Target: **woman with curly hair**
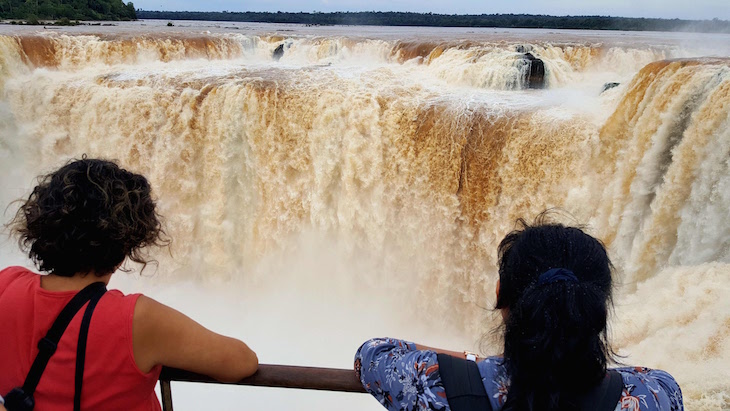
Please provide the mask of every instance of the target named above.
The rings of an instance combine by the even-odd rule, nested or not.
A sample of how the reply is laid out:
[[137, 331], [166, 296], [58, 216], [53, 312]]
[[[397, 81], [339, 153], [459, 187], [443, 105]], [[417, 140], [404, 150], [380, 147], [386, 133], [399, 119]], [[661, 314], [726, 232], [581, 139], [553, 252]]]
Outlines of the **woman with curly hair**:
[[509, 233], [499, 245], [499, 277], [496, 306], [504, 321], [503, 355], [481, 359], [473, 353], [460, 353], [432, 348], [401, 340], [389, 338], [372, 339], [361, 346], [355, 357], [355, 368], [365, 388], [389, 410], [496, 411], [601, 411], [683, 411], [682, 394], [674, 378], [666, 372], [639, 367], [606, 368], [614, 358], [606, 333], [612, 293], [612, 266], [603, 244], [580, 229], [546, 222], [543, 214], [534, 226], [521, 221], [521, 229]]
[[[51, 352], [50, 358], [41, 373], [32, 396], [38, 410], [68, 410], [73, 403], [75, 409], [132, 410], [160, 410], [154, 388], [163, 365], [205, 374], [222, 381], [237, 381], [254, 373], [259, 365], [256, 355], [244, 342], [214, 333], [177, 311], [141, 294], [125, 295], [116, 290], [105, 291], [105, 287], [126, 259], [145, 265], [149, 262], [144, 249], [149, 246], [166, 246], [167, 242], [147, 178], [121, 168], [113, 162], [84, 157], [40, 178], [37, 186], [23, 203], [10, 226], [19, 236], [19, 242], [44, 276], [21, 267], [10, 267], [0, 271], [0, 359], [0, 392], [5, 398], [7, 408], [12, 410], [11, 397], [17, 402], [17, 395], [6, 395], [12, 390], [28, 386], [29, 373], [40, 351]], [[75, 314], [55, 345], [48, 343], [52, 325], [67, 304], [94, 286], [94, 297]]]

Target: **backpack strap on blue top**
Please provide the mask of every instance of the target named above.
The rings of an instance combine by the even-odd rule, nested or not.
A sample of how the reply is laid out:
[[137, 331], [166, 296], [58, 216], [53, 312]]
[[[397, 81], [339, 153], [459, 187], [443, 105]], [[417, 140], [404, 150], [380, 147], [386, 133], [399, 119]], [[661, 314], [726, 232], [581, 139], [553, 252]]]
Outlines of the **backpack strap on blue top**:
[[443, 384], [449, 405], [452, 411], [468, 411], [472, 410], [487, 411], [492, 411], [491, 405], [480, 374], [476, 362], [443, 354], [437, 354], [439, 369], [439, 373]]
[[[439, 366], [439, 373], [446, 395], [451, 411], [493, 411], [491, 404], [476, 363], [472, 361], [444, 354], [437, 354]], [[621, 374], [614, 370], [609, 370], [601, 383], [576, 399], [576, 404], [582, 411], [613, 411], [621, 398], [624, 386]]]

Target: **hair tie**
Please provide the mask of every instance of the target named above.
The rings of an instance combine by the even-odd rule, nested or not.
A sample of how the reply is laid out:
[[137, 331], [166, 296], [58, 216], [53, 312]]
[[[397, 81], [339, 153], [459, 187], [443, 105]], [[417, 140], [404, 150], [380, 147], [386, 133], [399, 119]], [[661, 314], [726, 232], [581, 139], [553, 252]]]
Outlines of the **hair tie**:
[[553, 268], [541, 274], [538, 278], [537, 285], [541, 285], [550, 284], [560, 281], [566, 281], [574, 283], [578, 283], [578, 279], [573, 272], [567, 269], [563, 268]]

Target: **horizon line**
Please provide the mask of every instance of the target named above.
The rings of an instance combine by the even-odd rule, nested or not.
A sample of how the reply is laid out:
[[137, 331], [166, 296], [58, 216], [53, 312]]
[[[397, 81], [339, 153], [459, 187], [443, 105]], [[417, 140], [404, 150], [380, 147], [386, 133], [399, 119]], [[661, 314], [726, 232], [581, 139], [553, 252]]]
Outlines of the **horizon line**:
[[241, 11], [219, 10], [210, 11], [194, 10], [150, 10], [137, 7], [136, 11], [150, 12], [195, 13], [215, 13], [238, 14], [254, 13], [265, 14], [309, 14], [313, 15], [342, 14], [377, 13], [391, 13], [442, 16], [462, 16], [466, 17], [471, 16], [523, 16], [569, 18], [591, 17], [594, 18], [613, 18], [632, 19], [655, 20], [678, 21], [697, 22], [721, 22], [730, 23], [730, 20], [721, 19], [716, 17], [712, 19], [689, 19], [658, 17], [634, 17], [611, 15], [590, 14], [570, 15], [537, 14], [527, 13], [491, 13], [471, 14], [423, 12], [407, 11], [325, 11]]

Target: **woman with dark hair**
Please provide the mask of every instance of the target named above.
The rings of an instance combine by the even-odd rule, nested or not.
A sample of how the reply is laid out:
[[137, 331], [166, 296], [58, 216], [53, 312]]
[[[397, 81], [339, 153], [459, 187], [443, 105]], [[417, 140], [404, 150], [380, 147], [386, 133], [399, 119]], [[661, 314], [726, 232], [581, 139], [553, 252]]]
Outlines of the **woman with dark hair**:
[[[19, 244], [45, 275], [40, 275], [21, 267], [10, 267], [0, 271], [0, 351], [0, 391], [9, 410], [18, 409], [31, 393], [37, 410], [85, 409], [91, 410], [160, 410], [154, 388], [163, 365], [180, 368], [208, 375], [222, 381], [237, 381], [254, 373], [259, 365], [256, 355], [244, 342], [214, 333], [177, 311], [140, 294], [127, 295], [104, 288], [126, 259], [145, 265], [149, 262], [144, 249], [149, 246], [166, 246], [167, 242], [147, 178], [123, 169], [113, 162], [83, 157], [41, 178], [38, 184], [21, 206], [10, 226], [19, 236]], [[84, 293], [93, 296], [86, 299], [54, 342], [52, 332], [61, 313]], [[36, 361], [48, 353], [50, 358], [39, 374]]]
[[603, 244], [577, 228], [545, 223], [540, 220], [533, 226], [521, 221], [521, 229], [509, 233], [499, 245], [499, 277], [496, 308], [500, 310], [504, 321], [504, 355], [482, 359], [469, 352], [459, 353], [431, 348], [405, 341], [387, 338], [369, 340], [361, 346], [355, 357], [355, 368], [364, 387], [390, 410], [501, 410], [505, 411], [590, 410], [662, 411], [683, 410], [681, 390], [672, 376], [663, 371], [636, 367], [606, 368], [614, 356], [607, 339], [606, 328], [612, 293], [612, 267]]

